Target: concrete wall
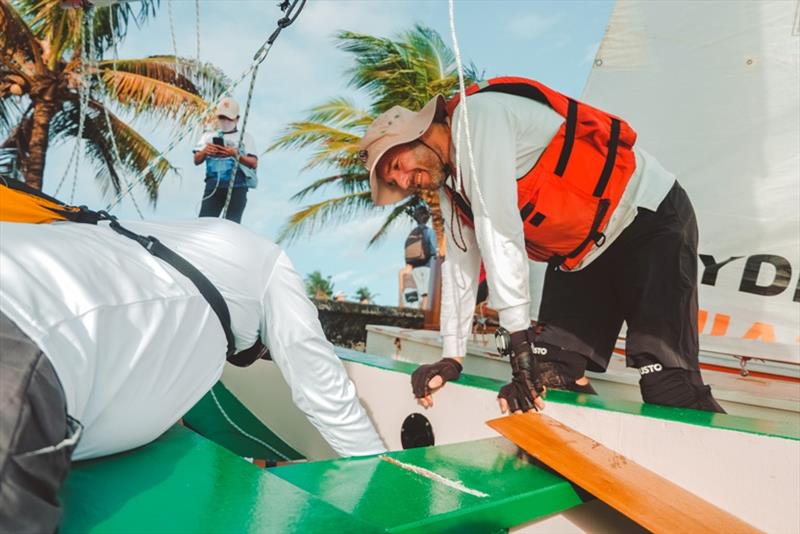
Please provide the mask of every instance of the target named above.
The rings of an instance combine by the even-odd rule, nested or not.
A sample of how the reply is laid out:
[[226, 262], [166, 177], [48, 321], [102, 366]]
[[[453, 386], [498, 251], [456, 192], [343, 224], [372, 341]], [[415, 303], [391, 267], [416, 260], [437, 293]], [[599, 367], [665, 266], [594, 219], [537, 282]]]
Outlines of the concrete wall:
[[356, 302], [324, 300], [313, 300], [318, 310], [321, 323], [328, 340], [335, 345], [353, 349], [363, 351], [366, 343], [367, 334], [366, 329], [367, 324], [391, 325], [403, 328], [418, 329], [423, 327], [424, 319], [423, 312], [415, 309], [362, 304]]

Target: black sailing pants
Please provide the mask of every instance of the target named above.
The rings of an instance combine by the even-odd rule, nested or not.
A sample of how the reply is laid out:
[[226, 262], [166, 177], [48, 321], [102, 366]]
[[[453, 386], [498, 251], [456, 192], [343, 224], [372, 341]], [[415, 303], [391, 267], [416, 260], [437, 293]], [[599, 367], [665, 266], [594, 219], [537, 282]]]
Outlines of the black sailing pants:
[[57, 530], [61, 515], [58, 493], [70, 469], [70, 458], [79, 434], [80, 426], [67, 415], [66, 400], [59, 380], [47, 357], [12, 321], [0, 312], [0, 533], [51, 533]]

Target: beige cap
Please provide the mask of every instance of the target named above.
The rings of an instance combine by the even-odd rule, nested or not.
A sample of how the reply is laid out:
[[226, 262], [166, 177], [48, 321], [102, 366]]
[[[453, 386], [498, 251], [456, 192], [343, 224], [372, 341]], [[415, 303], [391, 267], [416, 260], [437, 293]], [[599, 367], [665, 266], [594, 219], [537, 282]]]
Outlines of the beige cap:
[[239, 116], [239, 106], [237, 102], [233, 99], [229, 97], [225, 97], [220, 100], [216, 108], [215, 113], [216, 116], [223, 116], [228, 118], [232, 120], [236, 120]]
[[437, 95], [424, 106], [419, 112], [414, 112], [401, 106], [395, 106], [378, 116], [368, 128], [364, 136], [359, 142], [359, 157], [364, 165], [370, 171], [370, 183], [372, 202], [377, 205], [385, 205], [397, 202], [408, 196], [411, 192], [405, 191], [378, 178], [376, 172], [378, 163], [383, 155], [389, 150], [395, 146], [413, 141], [421, 137], [435, 120], [443, 118], [445, 110], [445, 100], [441, 95]]

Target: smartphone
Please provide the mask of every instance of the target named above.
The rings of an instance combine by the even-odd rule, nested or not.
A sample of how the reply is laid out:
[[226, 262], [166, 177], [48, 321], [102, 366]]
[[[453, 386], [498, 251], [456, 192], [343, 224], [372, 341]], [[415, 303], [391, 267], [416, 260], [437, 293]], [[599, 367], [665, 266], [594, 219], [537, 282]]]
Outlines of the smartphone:
[[225, 146], [224, 138], [216, 136], [212, 138], [212, 144], [219, 146]]

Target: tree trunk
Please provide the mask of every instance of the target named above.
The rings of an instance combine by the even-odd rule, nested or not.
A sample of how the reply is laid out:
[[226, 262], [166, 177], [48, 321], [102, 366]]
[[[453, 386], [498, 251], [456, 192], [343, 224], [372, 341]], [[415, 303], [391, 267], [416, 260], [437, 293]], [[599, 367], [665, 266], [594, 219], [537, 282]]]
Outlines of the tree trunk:
[[28, 157], [25, 163], [25, 180], [27, 185], [41, 191], [43, 183], [43, 175], [46, 159], [46, 155], [49, 144], [49, 130], [50, 122], [56, 110], [56, 103], [46, 98], [33, 102], [34, 107], [31, 132], [30, 136]]

